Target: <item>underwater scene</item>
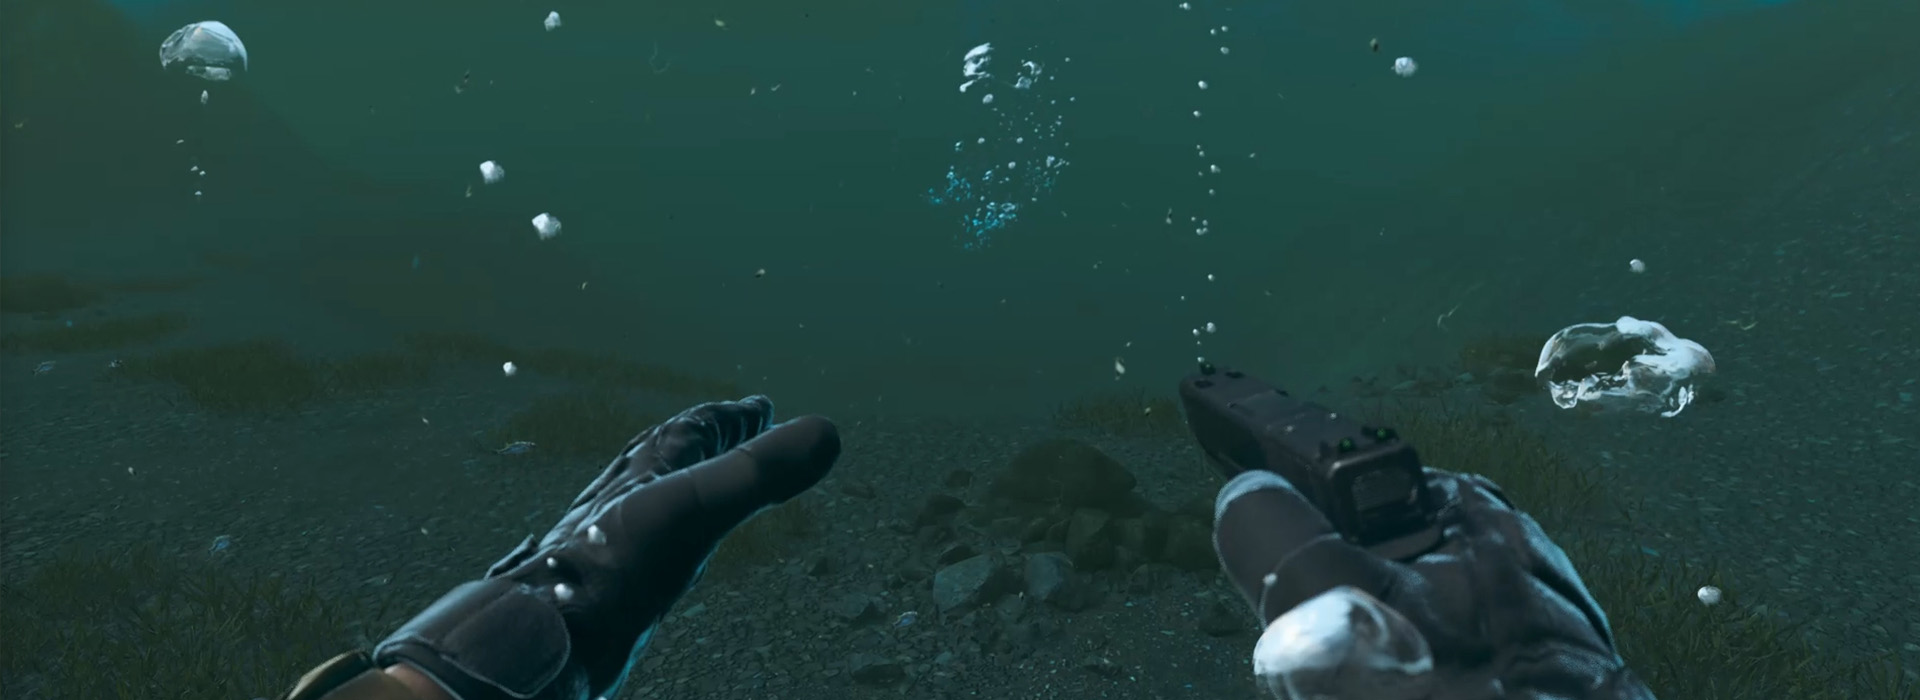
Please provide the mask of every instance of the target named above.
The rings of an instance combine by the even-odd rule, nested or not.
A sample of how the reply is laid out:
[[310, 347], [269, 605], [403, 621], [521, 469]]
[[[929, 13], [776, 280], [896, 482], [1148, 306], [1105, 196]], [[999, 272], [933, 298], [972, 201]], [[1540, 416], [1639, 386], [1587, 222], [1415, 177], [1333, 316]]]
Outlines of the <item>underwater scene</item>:
[[331, 698], [1418, 700], [1501, 698], [1883, 700], [1920, 698], [1920, 7], [1909, 0], [1491, 0], [1476, 3], [1054, 0], [280, 3], [228, 0], [0, 0], [0, 698]]

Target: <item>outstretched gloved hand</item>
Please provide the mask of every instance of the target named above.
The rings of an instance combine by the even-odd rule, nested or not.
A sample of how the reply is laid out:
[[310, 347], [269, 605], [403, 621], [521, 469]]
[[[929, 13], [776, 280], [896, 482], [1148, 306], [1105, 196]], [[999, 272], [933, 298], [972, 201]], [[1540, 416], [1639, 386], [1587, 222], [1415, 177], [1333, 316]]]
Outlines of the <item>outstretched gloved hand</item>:
[[1427, 468], [1424, 473], [1429, 490], [1441, 505], [1436, 516], [1443, 537], [1436, 549], [1404, 562], [1385, 559], [1342, 538], [1328, 521], [1293, 485], [1270, 471], [1241, 472], [1221, 489], [1216, 504], [1215, 543], [1223, 568], [1267, 628], [1254, 653], [1255, 673], [1278, 699], [1361, 698], [1372, 700], [1490, 700], [1494, 699], [1653, 700], [1653, 693], [1623, 665], [1606, 617], [1563, 552], [1530, 516], [1515, 507], [1492, 481], [1479, 476]]
[[761, 509], [799, 495], [826, 475], [841, 450], [836, 428], [824, 418], [810, 416], [773, 426], [773, 405], [765, 396], [699, 405], [639, 434], [575, 500], [556, 526], [541, 538], [527, 538], [477, 580], [459, 585], [376, 647], [374, 658], [380, 666], [407, 664], [462, 700], [579, 699], [614, 695], [660, 619], [696, 580], [722, 537]]

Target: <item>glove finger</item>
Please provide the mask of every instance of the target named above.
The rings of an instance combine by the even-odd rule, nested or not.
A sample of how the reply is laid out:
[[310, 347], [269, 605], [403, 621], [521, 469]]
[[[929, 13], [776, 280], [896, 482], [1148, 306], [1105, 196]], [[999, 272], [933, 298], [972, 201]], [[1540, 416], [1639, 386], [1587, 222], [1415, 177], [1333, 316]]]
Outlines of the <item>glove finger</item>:
[[1340, 585], [1351, 585], [1378, 596], [1395, 565], [1341, 539], [1327, 518], [1286, 480], [1271, 472], [1251, 471], [1238, 475], [1222, 488], [1216, 501], [1214, 544], [1224, 572], [1266, 624], [1296, 604]]
[[[806, 416], [778, 426], [718, 458], [706, 461], [690, 471], [703, 508], [720, 513], [743, 511], [742, 519], [765, 506], [785, 502], [817, 484], [829, 470], [840, 454], [841, 446], [837, 428], [831, 421], [819, 416]], [[738, 524], [736, 520], [725, 524], [726, 530]]]
[[772, 421], [774, 406], [770, 399], [762, 395], [753, 395], [738, 401], [704, 403], [690, 408], [653, 429], [651, 436], [626, 453], [642, 463], [633, 466], [661, 476], [695, 465], [731, 450], [765, 432]]
[[652, 562], [664, 575], [669, 569], [697, 567], [727, 533], [766, 506], [790, 499], [819, 481], [838, 457], [840, 445], [836, 427], [824, 418], [809, 416], [785, 423], [720, 456], [657, 479], [619, 499], [614, 509], [618, 526], [635, 532], [640, 541], [659, 543], [660, 560]]

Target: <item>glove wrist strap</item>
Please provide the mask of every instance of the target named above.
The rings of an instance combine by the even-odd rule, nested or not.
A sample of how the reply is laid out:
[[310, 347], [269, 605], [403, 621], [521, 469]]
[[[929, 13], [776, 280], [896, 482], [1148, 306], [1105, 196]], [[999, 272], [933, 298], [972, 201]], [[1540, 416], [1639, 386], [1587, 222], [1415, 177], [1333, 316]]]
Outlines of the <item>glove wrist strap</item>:
[[404, 661], [429, 675], [459, 700], [525, 700], [585, 697], [587, 677], [578, 665], [569, 663], [573, 653], [566, 623], [550, 596], [538, 589], [500, 577], [465, 583], [453, 589], [377, 646], [372, 657], [381, 667]]

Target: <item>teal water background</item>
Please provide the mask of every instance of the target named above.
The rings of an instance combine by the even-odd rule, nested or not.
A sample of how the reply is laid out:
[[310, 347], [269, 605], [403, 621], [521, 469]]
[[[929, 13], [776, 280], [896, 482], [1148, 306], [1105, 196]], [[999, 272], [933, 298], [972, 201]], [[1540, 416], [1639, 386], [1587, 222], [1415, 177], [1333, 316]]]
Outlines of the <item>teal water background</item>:
[[[4, 115], [10, 126], [0, 144], [0, 270], [108, 278], [192, 269], [212, 253], [254, 261], [194, 293], [195, 342], [280, 334], [318, 352], [387, 347], [398, 333], [428, 329], [477, 330], [520, 342], [604, 349], [726, 377], [821, 408], [903, 404], [917, 411], [1039, 412], [1073, 394], [1115, 386], [1113, 358], [1123, 356], [1131, 370], [1119, 385], [1162, 391], [1198, 354], [1259, 369], [1287, 383], [1317, 384], [1446, 356], [1461, 339], [1492, 331], [1540, 331], [1628, 314], [1661, 319], [1753, 291], [1690, 283], [1687, 276], [1732, 264], [1727, 250], [1808, 236], [1776, 215], [1816, 179], [1833, 191], [1913, 172], [1912, 124], [1883, 98], [1920, 77], [1920, 5], [1899, 2], [1350, 4], [1167, 2], [715, 4], [201, 3], [103, 5], [7, 0]], [[977, 101], [957, 91], [962, 53], [980, 42], [1052, 60], [1071, 163], [1052, 194], [983, 250], [963, 250], [954, 216], [924, 201], [952, 161], [951, 145], [985, 127]], [[251, 72], [198, 105], [198, 88], [162, 76], [153, 50], [179, 24], [216, 17], [249, 43]], [[566, 221], [562, 237], [539, 243], [526, 221], [544, 210]], [[508, 167], [508, 181], [462, 196], [488, 158]], [[1209, 236], [1162, 222], [1166, 210], [1209, 218]], [[1836, 170], [1835, 154], [1876, 149], [1872, 167]], [[197, 204], [185, 171], [193, 156], [212, 173]], [[1420, 60], [1418, 76], [1400, 80], [1387, 67], [1400, 54]], [[1197, 349], [1190, 330], [1211, 321], [1221, 329]], [[567, 18], [557, 33], [538, 26], [548, 9]], [[1645, 258], [1656, 275], [1630, 276], [1630, 258]], [[1224, 167], [1217, 179], [1194, 175], [1211, 161]], [[450, 89], [469, 70], [475, 89]]]

